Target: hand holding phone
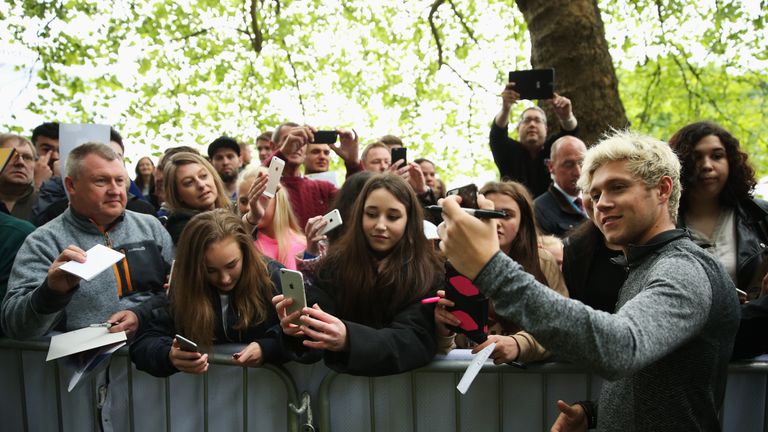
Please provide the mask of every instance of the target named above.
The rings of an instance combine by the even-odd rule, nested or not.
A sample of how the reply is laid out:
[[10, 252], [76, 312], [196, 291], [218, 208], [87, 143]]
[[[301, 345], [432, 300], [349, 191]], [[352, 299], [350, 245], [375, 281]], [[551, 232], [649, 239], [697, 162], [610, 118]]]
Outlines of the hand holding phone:
[[403, 160], [401, 167], [407, 165], [407, 148], [403, 147], [397, 147], [391, 149], [391, 165], [395, 165], [398, 160]]
[[539, 99], [551, 99], [554, 95], [554, 69], [544, 69], [522, 70], [509, 72], [509, 82], [515, 82], [514, 90], [520, 95], [520, 99], [526, 99], [530, 100]]
[[328, 144], [330, 145], [335, 144], [338, 138], [338, 132], [334, 130], [318, 130], [313, 133], [314, 138], [313, 143], [316, 144]]
[[340, 213], [338, 209], [335, 209], [323, 216], [323, 219], [327, 221], [327, 224], [323, 228], [320, 233], [320, 235], [324, 235], [336, 228], [342, 225], [342, 219]]
[[270, 198], [274, 197], [285, 165], [285, 161], [277, 157], [273, 157], [270, 163], [268, 170], [268, 181], [266, 189], [264, 195]]
[[186, 338], [176, 333], [175, 338], [179, 346], [182, 351], [193, 352], [199, 352], [197, 344]]
[[461, 207], [463, 208], [478, 209], [477, 199], [478, 187], [474, 184], [470, 184], [461, 187], [449, 190], [446, 192], [446, 196], [457, 195], [461, 198]]
[[[294, 302], [287, 308], [286, 313], [289, 315], [297, 311], [303, 310], [306, 306], [306, 298], [304, 286], [303, 276], [301, 272], [296, 271], [284, 268], [280, 268], [280, 275], [282, 291], [285, 298], [291, 298]], [[291, 322], [298, 326], [303, 325], [298, 318]]]

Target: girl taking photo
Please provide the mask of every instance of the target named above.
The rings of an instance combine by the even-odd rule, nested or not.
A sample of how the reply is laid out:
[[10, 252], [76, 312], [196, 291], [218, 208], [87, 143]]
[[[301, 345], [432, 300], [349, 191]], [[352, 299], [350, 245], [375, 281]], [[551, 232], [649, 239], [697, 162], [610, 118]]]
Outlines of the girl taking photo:
[[[408, 184], [396, 174], [384, 173], [373, 177], [367, 181], [355, 204], [347, 229], [340, 238], [331, 244], [326, 255], [318, 264], [315, 284], [307, 288], [308, 308], [286, 315], [286, 308], [292, 301], [278, 294], [273, 300], [280, 317], [284, 338], [296, 360], [307, 362], [323, 358], [326, 364], [336, 371], [360, 375], [374, 376], [401, 373], [427, 364], [436, 352], [432, 305], [422, 305], [419, 301], [443, 285], [443, 271], [440, 259], [423, 233], [423, 213], [417, 197]], [[301, 326], [290, 324], [300, 318]]]

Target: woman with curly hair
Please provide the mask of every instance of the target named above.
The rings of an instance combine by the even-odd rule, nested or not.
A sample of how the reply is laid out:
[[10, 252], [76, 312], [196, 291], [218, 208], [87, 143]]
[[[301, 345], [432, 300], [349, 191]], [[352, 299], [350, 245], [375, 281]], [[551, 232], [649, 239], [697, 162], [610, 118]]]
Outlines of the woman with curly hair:
[[762, 280], [768, 267], [768, 202], [753, 198], [752, 194], [756, 183], [753, 169], [746, 154], [740, 147], [739, 141], [730, 133], [713, 122], [696, 122], [682, 128], [673, 135], [669, 142], [670, 146], [677, 153], [682, 165], [681, 178], [683, 189], [681, 198], [678, 225], [689, 229], [695, 241], [718, 258], [729, 274], [737, 287], [747, 294], [740, 294], [741, 301], [754, 300], [760, 293]]

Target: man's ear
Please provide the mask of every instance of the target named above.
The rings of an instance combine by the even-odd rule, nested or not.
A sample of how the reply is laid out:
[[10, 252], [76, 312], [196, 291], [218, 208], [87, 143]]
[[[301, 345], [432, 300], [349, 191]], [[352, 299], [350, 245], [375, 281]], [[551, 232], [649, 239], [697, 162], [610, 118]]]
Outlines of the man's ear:
[[551, 173], [549, 174], [554, 174], [554, 163], [552, 159], [546, 159], [546, 163], [548, 170]]
[[663, 176], [660, 180], [658, 186], [658, 191], [660, 202], [667, 202], [672, 195], [673, 183], [671, 177], [667, 176]]
[[72, 177], [66, 176], [64, 179], [64, 185], [66, 190], [68, 194], [72, 194], [75, 190], [74, 181]]

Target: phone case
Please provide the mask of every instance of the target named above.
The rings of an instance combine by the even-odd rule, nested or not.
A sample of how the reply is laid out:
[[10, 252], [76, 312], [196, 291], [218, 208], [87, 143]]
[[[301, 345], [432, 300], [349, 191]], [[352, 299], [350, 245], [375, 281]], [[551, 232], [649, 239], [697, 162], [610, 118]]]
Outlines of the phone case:
[[343, 223], [340, 213], [338, 209], [334, 209], [334, 210], [330, 212], [323, 216], [323, 219], [329, 221], [320, 233], [322, 236], [339, 226]]
[[[302, 272], [281, 268], [280, 272], [282, 291], [284, 297], [293, 299], [293, 304], [287, 308], [287, 313], [290, 314], [306, 307], [306, 299]], [[292, 322], [297, 325], [301, 325], [301, 323], [298, 319]]]
[[545, 69], [523, 70], [509, 72], [509, 82], [515, 82], [515, 91], [519, 93], [521, 99], [535, 100], [536, 99], [551, 99], [554, 95], [554, 69]]
[[285, 161], [277, 157], [273, 157], [271, 161], [268, 169], [269, 173], [268, 174], [269, 178], [267, 186], [264, 195], [270, 198], [274, 197], [285, 165]]
[[446, 262], [446, 284], [445, 288], [446, 298], [454, 302], [455, 306], [446, 309], [462, 322], [458, 327], [448, 326], [452, 331], [464, 334], [472, 341], [479, 344], [487, 340], [489, 302], [487, 298], [483, 296], [470, 280], [456, 271], [450, 264]]

